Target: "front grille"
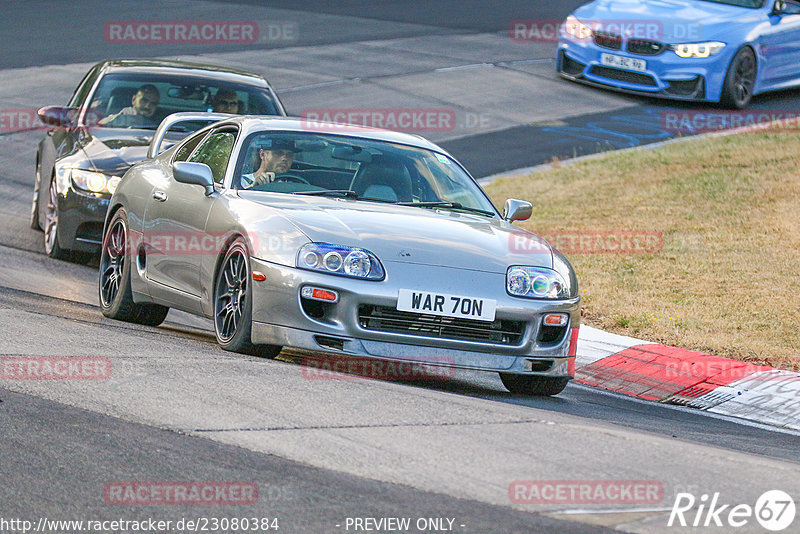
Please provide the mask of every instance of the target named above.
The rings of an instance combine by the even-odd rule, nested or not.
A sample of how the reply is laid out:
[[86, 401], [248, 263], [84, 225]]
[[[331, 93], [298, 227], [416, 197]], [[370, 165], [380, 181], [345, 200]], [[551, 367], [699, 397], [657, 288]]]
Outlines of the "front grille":
[[666, 50], [668, 46], [663, 43], [655, 41], [634, 39], [627, 42], [627, 51], [634, 54], [643, 55], [656, 55], [660, 54]]
[[652, 76], [640, 73], [602, 66], [593, 66], [590, 71], [591, 74], [614, 80], [641, 85], [657, 87], [657, 84], [655, 80]]
[[358, 311], [359, 326], [367, 330], [416, 336], [465, 341], [488, 343], [513, 346], [521, 343], [525, 329], [526, 322], [509, 320], [497, 320], [489, 322], [404, 312], [388, 307], [368, 305], [360, 305]]
[[607, 32], [597, 31], [594, 34], [594, 40], [595, 44], [601, 47], [613, 50], [621, 50], [622, 46], [622, 35]]

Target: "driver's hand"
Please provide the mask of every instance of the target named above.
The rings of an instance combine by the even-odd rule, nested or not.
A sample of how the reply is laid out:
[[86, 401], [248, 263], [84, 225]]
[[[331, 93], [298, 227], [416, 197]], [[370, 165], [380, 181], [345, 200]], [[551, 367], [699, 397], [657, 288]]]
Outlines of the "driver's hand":
[[266, 184], [274, 181], [275, 177], [275, 172], [263, 172], [254, 176], [254, 181], [251, 187], [253, 186]]

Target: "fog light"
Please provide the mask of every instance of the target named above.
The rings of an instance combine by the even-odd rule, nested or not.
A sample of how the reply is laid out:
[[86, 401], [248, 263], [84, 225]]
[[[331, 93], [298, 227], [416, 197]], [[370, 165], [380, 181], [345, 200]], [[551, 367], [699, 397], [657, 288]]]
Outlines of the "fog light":
[[336, 291], [316, 287], [306, 286], [301, 289], [301, 296], [308, 299], [326, 302], [337, 302], [339, 297]]
[[568, 321], [568, 315], [564, 314], [546, 314], [543, 320], [543, 324], [547, 326], [561, 327], [566, 325]]

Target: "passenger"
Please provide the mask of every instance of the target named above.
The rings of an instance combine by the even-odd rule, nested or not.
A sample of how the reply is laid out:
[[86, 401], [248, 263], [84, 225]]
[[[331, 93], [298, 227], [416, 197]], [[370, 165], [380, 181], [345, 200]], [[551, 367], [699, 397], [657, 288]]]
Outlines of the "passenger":
[[155, 119], [155, 113], [160, 101], [160, 94], [157, 88], [151, 84], [145, 84], [140, 86], [132, 98], [131, 106], [124, 108], [117, 113], [106, 117], [97, 122], [102, 125], [115, 127], [152, 128], [158, 127], [158, 123]]
[[284, 174], [288, 172], [293, 162], [294, 156], [296, 149], [293, 141], [282, 139], [277, 139], [273, 140], [267, 140], [260, 144], [259, 156], [260, 160], [260, 166], [252, 173], [242, 175], [241, 186], [247, 188], [268, 183], [275, 181], [276, 175]]
[[219, 89], [215, 95], [212, 102], [212, 108], [214, 112], [235, 114], [239, 114], [239, 102], [237, 94], [234, 90], [226, 89]]

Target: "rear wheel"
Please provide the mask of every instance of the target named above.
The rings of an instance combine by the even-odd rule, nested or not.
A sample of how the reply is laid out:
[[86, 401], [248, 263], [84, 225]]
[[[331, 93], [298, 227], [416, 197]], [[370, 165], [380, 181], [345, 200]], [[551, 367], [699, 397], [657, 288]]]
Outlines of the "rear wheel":
[[512, 393], [523, 395], [536, 396], [552, 396], [561, 393], [569, 382], [569, 378], [525, 375], [500, 373], [501, 380], [506, 388]]
[[100, 262], [99, 289], [99, 297], [102, 314], [109, 318], [151, 326], [156, 326], [162, 323], [168, 314], [169, 308], [161, 305], [150, 303], [137, 303], [133, 301], [130, 279], [130, 263], [128, 236], [128, 227], [125, 209], [120, 209], [115, 214], [110, 223], [103, 240]]
[[263, 345], [254, 345], [251, 340], [252, 318], [252, 276], [249, 264], [249, 254], [242, 239], [237, 239], [227, 250], [217, 274], [214, 289], [214, 320], [216, 337], [219, 344], [224, 350], [272, 358], [278, 355], [281, 350], [281, 346]]
[[725, 78], [721, 98], [721, 102], [724, 106], [737, 109], [742, 109], [746, 107], [752, 98], [756, 82], [757, 72], [757, 61], [754, 52], [748, 46], [738, 51], [732, 60]]

